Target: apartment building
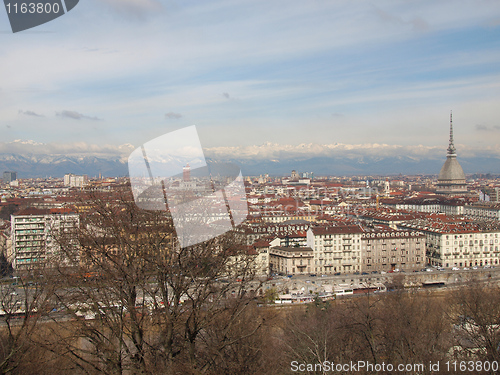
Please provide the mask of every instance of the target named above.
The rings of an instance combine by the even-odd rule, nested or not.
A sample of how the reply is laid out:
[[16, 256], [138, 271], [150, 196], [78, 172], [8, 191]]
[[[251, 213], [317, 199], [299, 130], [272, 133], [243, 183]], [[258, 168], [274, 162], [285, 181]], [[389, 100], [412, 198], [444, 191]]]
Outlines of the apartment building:
[[46, 262], [64, 261], [64, 253], [62, 255], [60, 243], [61, 238], [75, 233], [79, 224], [79, 216], [69, 209], [45, 209], [29, 208], [20, 211], [11, 216], [11, 246], [8, 253], [8, 258], [12, 263], [14, 269], [28, 269], [36, 265], [47, 264]]
[[394, 230], [385, 226], [383, 227], [367, 228], [365, 233], [362, 234], [361, 239], [362, 246], [361, 247], [362, 271], [366, 272], [400, 270], [407, 271], [418, 270], [426, 265], [426, 252], [425, 243], [426, 238], [424, 234], [420, 232], [407, 230]]
[[87, 175], [76, 175], [69, 173], [71, 174], [66, 174], [64, 177], [64, 185], [70, 187], [78, 187], [80, 188], [85, 186], [89, 184], [89, 180]]
[[465, 206], [464, 215], [479, 219], [495, 219], [500, 220], [500, 204], [496, 203], [497, 204], [487, 203], [483, 202], [482, 204], [476, 204]]
[[427, 260], [432, 265], [447, 267], [469, 267], [491, 265], [498, 265], [500, 258], [500, 229], [481, 230], [478, 226], [472, 223], [455, 223], [428, 222], [424, 223], [415, 223], [407, 224], [406, 227], [422, 231], [426, 237]]
[[327, 274], [360, 272], [362, 268], [361, 255], [361, 242], [363, 230], [359, 225], [349, 225], [345, 226], [319, 227], [312, 227], [307, 230], [307, 245], [313, 249], [313, 263], [311, 266], [311, 272]]
[[289, 275], [306, 274], [312, 272], [313, 268], [313, 250], [309, 247], [271, 247], [269, 251], [269, 265], [271, 274], [277, 273]]

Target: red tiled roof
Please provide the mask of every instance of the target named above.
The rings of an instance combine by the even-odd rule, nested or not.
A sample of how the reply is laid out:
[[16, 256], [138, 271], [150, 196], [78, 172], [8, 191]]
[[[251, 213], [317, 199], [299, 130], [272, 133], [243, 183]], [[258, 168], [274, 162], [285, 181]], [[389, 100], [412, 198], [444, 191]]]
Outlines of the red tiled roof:
[[267, 241], [260, 239], [253, 243], [253, 246], [256, 248], [260, 248], [269, 247], [270, 245], [271, 244]]
[[358, 225], [351, 225], [350, 226], [346, 226], [324, 227], [315, 227], [311, 228], [314, 235], [340, 234], [350, 234], [363, 233], [363, 229]]
[[44, 209], [40, 209], [33, 207], [28, 207], [30, 208], [23, 209], [14, 214], [14, 216], [38, 215], [59, 214], [74, 213], [72, 212], [74, 211], [69, 208], [60, 208]]

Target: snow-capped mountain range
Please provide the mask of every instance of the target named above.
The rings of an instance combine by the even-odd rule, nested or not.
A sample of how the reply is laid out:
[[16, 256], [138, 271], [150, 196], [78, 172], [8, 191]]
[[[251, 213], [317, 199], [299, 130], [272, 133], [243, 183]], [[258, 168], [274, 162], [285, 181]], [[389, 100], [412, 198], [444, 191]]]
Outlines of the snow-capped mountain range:
[[[446, 159], [446, 151], [438, 147], [381, 145], [347, 145], [343, 144], [321, 145], [314, 144], [286, 145], [268, 143], [256, 146], [216, 147], [203, 149], [208, 162], [229, 162], [239, 165], [244, 175], [258, 175], [268, 173], [272, 175], [288, 175], [294, 169], [300, 172], [313, 172], [317, 175], [369, 175], [400, 174], [437, 174]], [[81, 144], [66, 145], [48, 144], [18, 140], [10, 143], [0, 143], [0, 173], [4, 171], [17, 171], [19, 178], [40, 177], [61, 177], [67, 173], [110, 176], [128, 176], [127, 158], [136, 147], [130, 144], [116, 146], [101, 146]], [[473, 150], [458, 144], [458, 159], [466, 173], [500, 173], [500, 153], [498, 149], [482, 150]]]

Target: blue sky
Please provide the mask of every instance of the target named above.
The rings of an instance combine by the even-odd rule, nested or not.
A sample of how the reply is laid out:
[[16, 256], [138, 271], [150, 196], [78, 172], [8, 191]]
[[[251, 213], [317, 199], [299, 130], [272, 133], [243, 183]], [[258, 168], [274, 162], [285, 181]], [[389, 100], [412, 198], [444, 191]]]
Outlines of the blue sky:
[[127, 153], [146, 141], [179, 128], [196, 125], [204, 147], [215, 152], [244, 154], [250, 157], [269, 157], [270, 149], [322, 155], [332, 145], [342, 145], [342, 150], [357, 148], [370, 153], [410, 152], [414, 155], [444, 155], [447, 144], [449, 111], [453, 109], [456, 141], [459, 156], [488, 155], [500, 158], [500, 4], [496, 1], [289, 1], [220, 1], [80, 0], [80, 4], [65, 16], [28, 31], [12, 34], [4, 11], [0, 13], [0, 152], [49, 150], [53, 152]]

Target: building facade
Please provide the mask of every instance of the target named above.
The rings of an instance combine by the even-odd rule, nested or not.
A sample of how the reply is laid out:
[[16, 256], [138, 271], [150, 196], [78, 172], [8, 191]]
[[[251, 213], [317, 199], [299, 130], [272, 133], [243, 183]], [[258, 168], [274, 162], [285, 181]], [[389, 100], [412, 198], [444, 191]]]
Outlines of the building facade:
[[17, 172], [10, 171], [6, 171], [4, 172], [3, 173], [3, 182], [5, 183], [9, 183], [14, 181], [17, 180]]
[[385, 230], [372, 230], [362, 234], [361, 239], [362, 246], [361, 247], [362, 271], [366, 272], [395, 271], [393, 270], [406, 271], [419, 270], [426, 265], [426, 260], [425, 235], [421, 232], [405, 230], [392, 230], [388, 228]]
[[428, 240], [429, 248], [436, 250], [429, 259], [431, 263], [437, 265], [445, 267], [469, 267], [491, 265], [498, 265], [500, 257], [499, 245], [500, 231], [490, 232], [472, 232], [462, 231], [460, 232], [438, 232], [428, 235]]
[[428, 263], [435, 266], [446, 267], [470, 267], [492, 265], [498, 265], [500, 260], [500, 229], [485, 230], [481, 230], [475, 225], [471, 224], [449, 223], [451, 224], [427, 222], [429, 223], [417, 225], [410, 225], [413, 229], [418, 230], [424, 233], [426, 237], [426, 255]]
[[361, 253], [361, 241], [363, 230], [360, 226], [353, 225], [347, 226], [321, 227], [313, 227], [308, 229], [307, 234], [307, 245], [313, 249], [313, 266], [312, 272], [326, 274], [332, 274], [339, 273], [344, 274], [358, 272], [362, 270]]
[[29, 269], [40, 264], [51, 266], [53, 262], [64, 262], [64, 254], [61, 253], [60, 239], [68, 235], [75, 234], [79, 225], [79, 216], [67, 209], [41, 209], [30, 208], [20, 211], [11, 217], [11, 245], [8, 258], [12, 263], [14, 269]]
[[82, 175], [66, 174], [64, 177], [64, 185], [70, 187], [78, 187], [80, 188], [85, 186], [89, 184], [89, 180], [87, 175]]
[[479, 219], [495, 219], [500, 220], [500, 204], [487, 204], [483, 202], [482, 204], [476, 204], [465, 206], [464, 213], [467, 217], [468, 216]]
[[269, 265], [271, 274], [295, 275], [311, 273], [313, 268], [313, 250], [309, 247], [271, 247], [269, 251]]

